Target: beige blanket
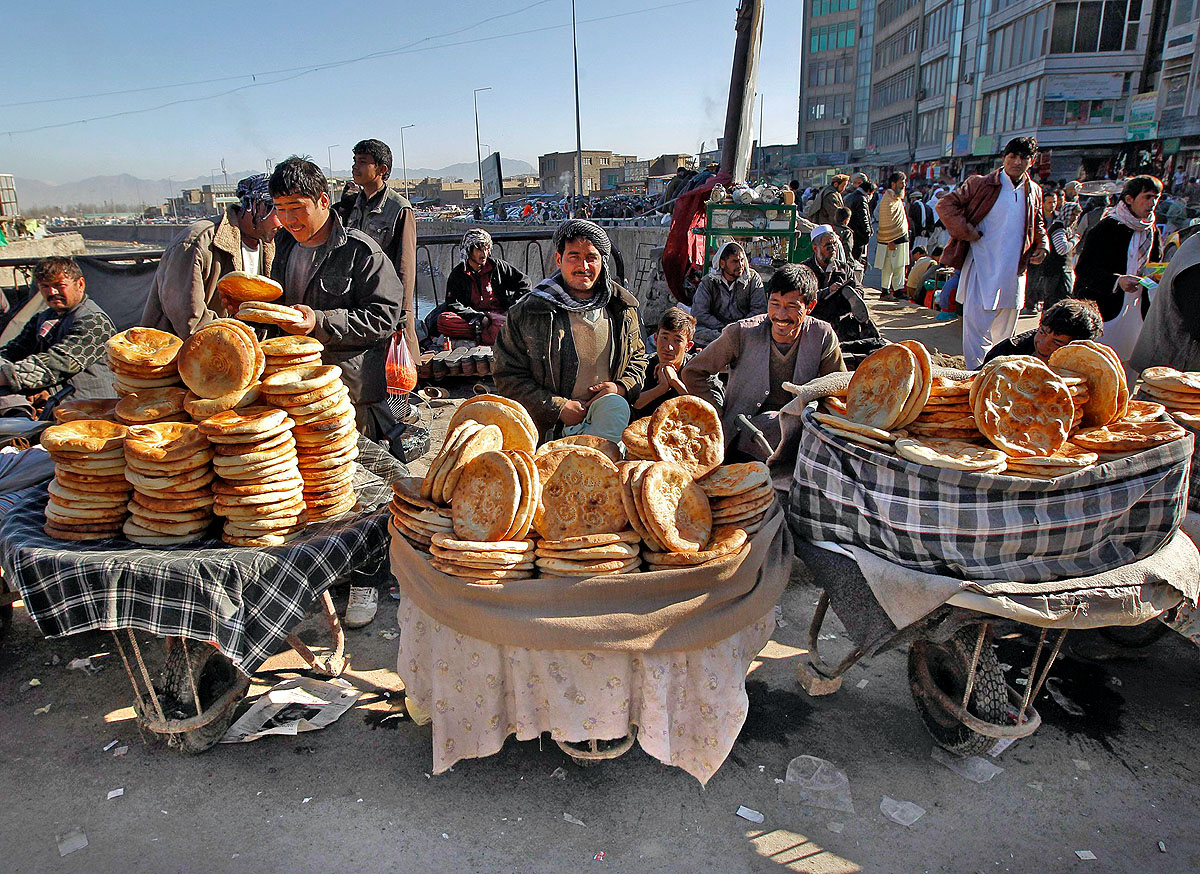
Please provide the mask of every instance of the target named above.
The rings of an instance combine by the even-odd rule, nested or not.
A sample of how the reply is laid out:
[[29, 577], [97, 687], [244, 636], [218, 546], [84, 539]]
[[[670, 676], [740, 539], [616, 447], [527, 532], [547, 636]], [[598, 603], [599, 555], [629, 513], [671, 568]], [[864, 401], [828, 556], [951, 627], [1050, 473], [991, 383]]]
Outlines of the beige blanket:
[[777, 502], [760, 530], [727, 562], [709, 567], [593, 577], [580, 580], [547, 577], [489, 585], [468, 584], [432, 569], [427, 559], [393, 530], [390, 551], [392, 571], [405, 595], [432, 618], [458, 632], [496, 644], [546, 650], [672, 652], [699, 650], [735, 635], [773, 610], [789, 580], [792, 558], [791, 538], [781, 506]]

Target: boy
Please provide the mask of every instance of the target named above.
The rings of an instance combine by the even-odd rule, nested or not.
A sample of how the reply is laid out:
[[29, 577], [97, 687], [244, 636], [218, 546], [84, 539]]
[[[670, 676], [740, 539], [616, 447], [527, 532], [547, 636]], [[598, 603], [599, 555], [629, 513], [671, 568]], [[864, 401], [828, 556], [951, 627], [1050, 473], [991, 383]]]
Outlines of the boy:
[[652, 414], [662, 402], [671, 397], [689, 394], [678, 373], [690, 357], [689, 352], [693, 346], [697, 320], [679, 307], [671, 307], [664, 314], [659, 323], [655, 337], [657, 357], [653, 370], [648, 373], [640, 394], [633, 406], [638, 418]]

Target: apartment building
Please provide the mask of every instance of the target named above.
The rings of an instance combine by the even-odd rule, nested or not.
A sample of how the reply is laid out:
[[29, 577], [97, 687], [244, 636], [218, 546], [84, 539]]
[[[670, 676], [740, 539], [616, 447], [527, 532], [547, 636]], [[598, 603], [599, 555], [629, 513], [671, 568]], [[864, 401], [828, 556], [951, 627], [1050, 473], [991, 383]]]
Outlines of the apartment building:
[[[577, 151], [546, 153], [538, 158], [539, 177], [542, 191], [559, 193], [569, 196], [574, 190]], [[636, 156], [618, 155], [610, 151], [595, 151], [583, 150], [582, 155], [582, 192], [585, 196], [602, 188], [601, 171], [606, 168], [622, 167], [627, 163], [637, 161]]]

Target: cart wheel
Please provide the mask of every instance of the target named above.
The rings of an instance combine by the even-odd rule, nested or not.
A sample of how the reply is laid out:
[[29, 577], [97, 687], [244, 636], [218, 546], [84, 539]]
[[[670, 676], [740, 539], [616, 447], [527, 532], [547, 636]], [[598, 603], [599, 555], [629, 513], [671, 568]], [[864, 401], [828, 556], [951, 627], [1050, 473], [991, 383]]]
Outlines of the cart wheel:
[[1136, 626], [1116, 626], [1104, 627], [1099, 629], [1100, 634], [1111, 642], [1124, 648], [1136, 649], [1147, 647], [1155, 642], [1171, 629], [1168, 625], [1158, 619], [1154, 619]]
[[[910, 648], [908, 673], [911, 691], [921, 719], [937, 744], [950, 751], [963, 756], [983, 754], [996, 743], [996, 739], [978, 733], [964, 725], [937, 702], [922, 693], [917, 665], [924, 660], [935, 684], [954, 701], [961, 701], [965, 689], [978, 632], [978, 626], [968, 625], [959, 630], [944, 645], [925, 640], [915, 641]], [[967, 710], [980, 719], [990, 723], [1003, 724], [1007, 722], [1008, 698], [1004, 677], [992, 648], [985, 644], [980, 654], [974, 686]]]
[[629, 734], [621, 738], [609, 740], [601, 740], [591, 739], [580, 742], [556, 741], [559, 748], [571, 758], [575, 764], [581, 767], [591, 767], [603, 761], [617, 758], [632, 748], [636, 735], [636, 726]]
[[191, 754], [204, 752], [213, 746], [224, 736], [236, 713], [238, 704], [249, 687], [249, 678], [243, 676], [228, 658], [213, 646], [194, 643], [189, 644], [187, 658], [183, 657], [183, 647], [174, 642], [168, 654], [161, 681], [156, 689], [165, 711], [181, 711], [189, 716], [195, 716], [195, 705], [188, 670], [195, 679], [195, 688], [204, 714], [230, 690], [240, 686], [242, 690], [205, 724], [185, 732], [174, 733], [167, 736], [167, 743]]

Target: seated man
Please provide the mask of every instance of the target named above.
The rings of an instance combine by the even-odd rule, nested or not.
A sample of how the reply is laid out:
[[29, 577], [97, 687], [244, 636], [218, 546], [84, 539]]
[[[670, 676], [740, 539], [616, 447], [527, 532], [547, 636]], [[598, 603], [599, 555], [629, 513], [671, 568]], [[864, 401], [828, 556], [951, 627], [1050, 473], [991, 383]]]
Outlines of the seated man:
[[1016, 335], [993, 346], [984, 358], [984, 363], [997, 357], [1011, 355], [1033, 355], [1046, 362], [1054, 351], [1076, 340], [1094, 340], [1102, 334], [1103, 324], [1098, 308], [1092, 302], [1069, 298], [1060, 301], [1047, 309], [1042, 314], [1038, 328]]
[[637, 299], [610, 279], [605, 261], [612, 248], [605, 230], [586, 220], [570, 220], [559, 227], [554, 236], [556, 271], [512, 307], [494, 345], [493, 373], [498, 393], [522, 403], [533, 419], [543, 441], [559, 430], [563, 435], [590, 434], [619, 442], [630, 419], [630, 403], [634, 402], [645, 379], [647, 358], [641, 334]]
[[742, 247], [737, 242], [729, 242], [715, 251], [711, 271], [700, 280], [693, 298], [691, 310], [697, 322], [696, 342], [702, 346], [716, 339], [728, 324], [767, 312], [763, 281], [757, 271], [752, 268]]
[[689, 358], [696, 327], [696, 319], [679, 307], [670, 307], [664, 314], [659, 323], [655, 336], [656, 354], [657, 358], [652, 370], [648, 367], [645, 381], [638, 397], [632, 405], [635, 418], [649, 416], [668, 398], [689, 394], [679, 375]]
[[242, 179], [237, 186], [238, 204], [230, 204], [221, 217], [195, 221], [167, 247], [159, 263], [140, 323], [185, 338], [215, 319], [231, 315], [217, 293], [217, 283], [226, 274], [237, 271], [267, 276], [271, 274], [274, 251], [274, 235], [280, 226], [268, 188], [267, 174], [259, 174]]
[[925, 279], [933, 277], [932, 271], [936, 271], [943, 248], [936, 245], [927, 255], [921, 247], [917, 247], [912, 251], [916, 262], [910, 267], [903, 292], [913, 302], [923, 305], [925, 295], [924, 286]]
[[88, 399], [116, 396], [113, 377], [106, 364], [106, 341], [117, 332], [109, 317], [86, 295], [84, 278], [78, 265], [71, 257], [53, 256], [40, 260], [33, 269], [33, 282], [49, 307], [37, 313], [12, 340], [0, 349], [0, 416], [11, 410], [31, 414], [52, 394], [69, 384], [75, 389], [73, 398]]
[[474, 228], [467, 231], [462, 240], [461, 261], [452, 270], [447, 279], [445, 304], [435, 309], [425, 318], [428, 335], [439, 334], [454, 339], [472, 339], [487, 346], [493, 344], [505, 320], [509, 307], [531, 289], [528, 279], [518, 268], [506, 261], [492, 257], [492, 239], [486, 230]]
[[312, 162], [294, 156], [277, 165], [270, 179], [270, 193], [286, 233], [278, 234], [276, 255], [270, 276], [285, 288], [279, 303], [295, 307], [305, 315], [305, 322], [284, 327], [288, 333], [313, 336], [324, 344], [323, 363], [338, 365], [355, 409], [358, 430], [376, 442], [385, 442], [397, 424], [386, 402], [385, 360], [389, 341], [402, 322], [403, 288], [393, 265], [374, 240], [361, 230], [346, 229], [331, 208], [328, 185], [322, 170]]
[[838, 257], [839, 237], [830, 225], [817, 225], [810, 233], [813, 245], [813, 255], [804, 262], [816, 278], [818, 286], [818, 296], [816, 305], [812, 312], [813, 318], [832, 325], [841, 343], [876, 339], [880, 335], [870, 316], [860, 285], [847, 262]]
[[[690, 393], [703, 397], [721, 410], [726, 449], [735, 448], [742, 454], [764, 461], [769, 455], [738, 422], [738, 415], [745, 415], [774, 448], [782, 436], [777, 412], [793, 397], [783, 386], [784, 382], [802, 384], [827, 373], [845, 370], [837, 336], [831, 324], [811, 317], [819, 295], [816, 277], [807, 265], [788, 264], [779, 269], [768, 283], [768, 313], [728, 325], [719, 338], [692, 359], [683, 369], [682, 378]], [[728, 387], [722, 392], [717, 376], [728, 367]]]

